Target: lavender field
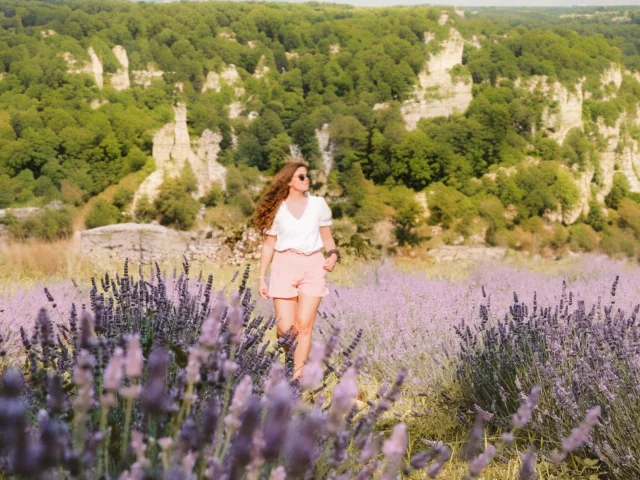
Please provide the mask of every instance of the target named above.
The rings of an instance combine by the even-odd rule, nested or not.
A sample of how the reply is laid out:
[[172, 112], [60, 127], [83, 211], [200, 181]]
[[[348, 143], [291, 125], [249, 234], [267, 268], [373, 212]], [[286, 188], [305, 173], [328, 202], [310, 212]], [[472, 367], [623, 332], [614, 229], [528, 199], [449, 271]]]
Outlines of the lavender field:
[[640, 441], [637, 436], [640, 337], [636, 319], [640, 267], [598, 256], [536, 266], [499, 263], [459, 267], [452, 265], [404, 265], [390, 260], [377, 263], [348, 263], [332, 278], [331, 295], [323, 300], [316, 325], [315, 344], [301, 381], [291, 381], [291, 340], [276, 340], [272, 304], [253, 295], [254, 268], [231, 273], [187, 265], [171, 270], [126, 265], [91, 281], [47, 279], [25, 285], [2, 285], [0, 304], [4, 381], [0, 400], [2, 472], [29, 478], [53, 478], [56, 472], [87, 478], [341, 478], [563, 478], [638, 478]]

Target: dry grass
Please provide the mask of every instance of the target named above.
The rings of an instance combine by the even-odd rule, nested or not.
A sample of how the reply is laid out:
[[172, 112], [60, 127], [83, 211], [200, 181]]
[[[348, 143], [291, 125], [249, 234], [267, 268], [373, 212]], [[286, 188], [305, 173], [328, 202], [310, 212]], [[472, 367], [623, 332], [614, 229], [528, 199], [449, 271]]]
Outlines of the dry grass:
[[81, 277], [90, 276], [94, 270], [90, 260], [77, 253], [77, 243], [73, 240], [66, 240], [54, 242], [34, 241], [19, 243], [0, 244], [0, 285], [8, 286], [9, 284], [22, 285], [29, 284], [36, 280], [47, 279]]

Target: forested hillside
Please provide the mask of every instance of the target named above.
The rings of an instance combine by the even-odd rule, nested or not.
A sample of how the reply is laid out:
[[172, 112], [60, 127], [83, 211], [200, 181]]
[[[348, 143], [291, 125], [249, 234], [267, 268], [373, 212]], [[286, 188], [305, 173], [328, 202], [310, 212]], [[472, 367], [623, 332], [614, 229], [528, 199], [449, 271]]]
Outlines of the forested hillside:
[[4, 0], [0, 10], [0, 207], [44, 206], [57, 199], [65, 205], [37, 220], [23, 221], [10, 214], [0, 218], [14, 238], [68, 236], [71, 216], [81, 217], [88, 228], [122, 221], [159, 222], [184, 229], [207, 225], [234, 232], [245, 227], [265, 180], [290, 158], [305, 158], [314, 168], [314, 191], [329, 198], [339, 242], [362, 251], [377, 245], [489, 244], [529, 250], [594, 250], [638, 256], [640, 244], [640, 8], [520, 9], [445, 9], [434, 7], [357, 8], [327, 4], [232, 3], [132, 3], [121, 1], [40, 1]]

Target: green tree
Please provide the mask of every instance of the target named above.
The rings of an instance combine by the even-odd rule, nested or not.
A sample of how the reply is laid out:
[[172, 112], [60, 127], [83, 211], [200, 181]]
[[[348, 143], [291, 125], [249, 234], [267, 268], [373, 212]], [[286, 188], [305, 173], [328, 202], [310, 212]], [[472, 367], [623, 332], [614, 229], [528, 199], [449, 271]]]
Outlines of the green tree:
[[119, 210], [113, 205], [101, 199], [97, 199], [93, 204], [86, 216], [84, 221], [87, 229], [90, 229], [118, 223], [120, 216]]
[[187, 191], [187, 186], [181, 178], [170, 178], [166, 177], [159, 189], [158, 195], [154, 202], [155, 209], [161, 217], [160, 224], [167, 226], [172, 226], [182, 230], [187, 230], [193, 226], [199, 209], [199, 202], [192, 197]]
[[628, 181], [626, 177], [623, 173], [617, 172], [614, 174], [612, 187], [610, 191], [606, 196], [604, 200], [605, 204], [608, 208], [617, 209], [619, 204], [624, 198], [628, 196], [630, 189]]

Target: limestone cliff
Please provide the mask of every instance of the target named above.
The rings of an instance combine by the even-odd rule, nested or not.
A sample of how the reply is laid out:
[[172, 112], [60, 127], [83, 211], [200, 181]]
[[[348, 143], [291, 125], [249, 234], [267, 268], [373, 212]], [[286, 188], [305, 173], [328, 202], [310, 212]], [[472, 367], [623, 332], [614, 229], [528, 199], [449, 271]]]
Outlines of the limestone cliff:
[[119, 91], [130, 88], [129, 65], [126, 49], [119, 45], [115, 45], [112, 50], [115, 56], [118, 60], [121, 66], [116, 73], [112, 75], [110, 81], [113, 88]]
[[[450, 70], [461, 63], [464, 46], [464, 40], [457, 30], [451, 27], [449, 37], [443, 44], [440, 52], [430, 57], [424, 69], [419, 75], [419, 83], [414, 88], [411, 98], [405, 101], [401, 107], [401, 113], [404, 119], [408, 130], [414, 130], [420, 118], [431, 118], [441, 116], [449, 116], [455, 113], [462, 113], [467, 109], [472, 100], [472, 85], [471, 78], [453, 79]], [[425, 34], [425, 40], [432, 38]]]
[[131, 75], [133, 80], [133, 84], [144, 87], [149, 87], [151, 83], [154, 78], [161, 78], [164, 74], [164, 72], [155, 68], [152, 64], [148, 64], [146, 70], [135, 70], [131, 71]]
[[182, 170], [186, 161], [190, 164], [198, 181], [198, 187], [193, 196], [200, 197], [204, 195], [213, 182], [219, 182], [225, 189], [226, 168], [217, 162], [217, 156], [220, 150], [220, 144], [222, 136], [207, 129], [203, 131], [201, 136], [191, 142], [186, 123], [187, 113], [186, 103], [178, 103], [174, 108], [175, 120], [161, 128], [153, 137], [153, 155], [157, 169], [143, 181], [136, 193], [130, 210], [135, 212], [135, 206], [142, 195], [147, 195], [150, 200], [154, 199], [166, 173], [170, 177], [178, 176]]
[[325, 176], [328, 176], [331, 170], [333, 163], [333, 157], [335, 149], [335, 144], [330, 140], [329, 131], [329, 125], [325, 123], [321, 129], [316, 129], [315, 132], [323, 162]]
[[533, 76], [528, 81], [517, 80], [515, 85], [525, 87], [531, 92], [538, 90], [545, 94], [548, 99], [553, 102], [551, 106], [545, 106], [542, 117], [542, 128], [548, 131], [549, 137], [561, 144], [570, 130], [574, 128], [584, 129], [582, 116], [583, 102], [582, 81], [575, 85], [571, 91], [559, 82], [550, 83], [547, 76]]

